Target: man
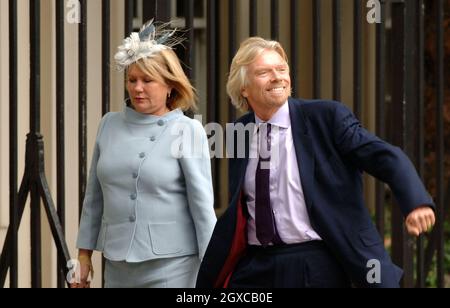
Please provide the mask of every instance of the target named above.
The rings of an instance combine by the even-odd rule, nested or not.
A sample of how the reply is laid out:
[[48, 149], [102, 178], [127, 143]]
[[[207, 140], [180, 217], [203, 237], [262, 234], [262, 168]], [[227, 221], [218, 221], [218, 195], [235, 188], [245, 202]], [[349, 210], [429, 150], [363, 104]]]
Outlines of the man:
[[[237, 121], [241, 126], [256, 123], [253, 133], [245, 147], [245, 157], [229, 159], [230, 206], [217, 223], [198, 276], [197, 287], [348, 287], [352, 285], [360, 287], [398, 287], [402, 272], [391, 260], [363, 202], [361, 171], [365, 171], [389, 184], [406, 218], [406, 226], [409, 233], [417, 237], [435, 224], [433, 201], [426, 191], [409, 159], [401, 150], [381, 140], [364, 129], [350, 111], [340, 103], [328, 101], [304, 101], [290, 98], [291, 84], [286, 54], [279, 43], [251, 37], [242, 44], [232, 63], [227, 88], [234, 105], [241, 109], [251, 109], [249, 113]], [[368, 265], [373, 261], [380, 266], [380, 277], [372, 277]]]

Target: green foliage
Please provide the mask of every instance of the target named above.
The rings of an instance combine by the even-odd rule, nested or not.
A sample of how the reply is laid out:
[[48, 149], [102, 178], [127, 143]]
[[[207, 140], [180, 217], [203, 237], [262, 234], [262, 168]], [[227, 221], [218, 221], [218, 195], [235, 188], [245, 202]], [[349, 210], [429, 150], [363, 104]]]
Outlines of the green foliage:
[[[444, 271], [446, 284], [446, 288], [450, 288], [450, 220], [446, 219], [444, 225], [444, 237], [445, 241], [444, 246]], [[384, 231], [385, 247], [389, 254], [393, 253], [392, 252], [392, 219], [391, 208], [390, 204], [386, 204], [385, 209], [385, 229]], [[435, 251], [431, 267], [426, 279], [426, 287], [432, 288], [436, 288], [438, 279], [437, 274], [437, 270], [436, 253]], [[424, 243], [424, 247], [428, 247], [428, 241], [425, 237]], [[417, 261], [415, 257], [414, 264], [414, 269], [416, 269], [416, 263]], [[376, 214], [372, 213], [372, 218], [375, 222], [375, 215]], [[414, 246], [416, 252], [416, 244]], [[418, 275], [415, 273], [415, 277]]]
[[[445, 237], [444, 254], [444, 271], [446, 284], [445, 287], [450, 289], [450, 223], [447, 219], [445, 222]], [[437, 287], [437, 279], [438, 281], [437, 272], [437, 268], [436, 253], [433, 259], [431, 270], [427, 277], [426, 284], [427, 287]]]

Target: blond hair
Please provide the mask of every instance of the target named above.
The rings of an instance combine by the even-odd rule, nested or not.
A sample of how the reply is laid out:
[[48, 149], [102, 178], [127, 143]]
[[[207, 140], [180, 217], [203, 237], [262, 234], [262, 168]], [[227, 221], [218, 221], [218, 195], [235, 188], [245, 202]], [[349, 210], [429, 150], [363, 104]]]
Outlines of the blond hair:
[[247, 82], [247, 67], [256, 60], [257, 57], [261, 55], [264, 51], [271, 50], [276, 51], [288, 64], [288, 58], [286, 53], [280, 43], [276, 41], [265, 40], [265, 39], [258, 37], [251, 37], [242, 42], [238, 51], [231, 64], [227, 85], [227, 92], [234, 106], [238, 109], [245, 111], [249, 110], [250, 107], [246, 98], [242, 97], [242, 90]]
[[135, 64], [146, 74], [158, 82], [166, 84], [173, 89], [171, 94], [167, 102], [167, 106], [172, 110], [179, 108], [185, 111], [188, 110], [197, 110], [197, 98], [196, 91], [190, 82], [183, 70], [176, 54], [172, 49], [165, 49], [149, 57], [138, 60]]

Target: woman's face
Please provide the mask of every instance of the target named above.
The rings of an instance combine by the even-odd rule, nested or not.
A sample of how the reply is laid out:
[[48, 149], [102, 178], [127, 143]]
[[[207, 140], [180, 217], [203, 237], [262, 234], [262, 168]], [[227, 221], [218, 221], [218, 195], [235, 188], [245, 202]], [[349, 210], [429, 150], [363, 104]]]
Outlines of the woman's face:
[[172, 89], [164, 83], [154, 80], [140, 69], [138, 65], [134, 64], [130, 66], [128, 73], [127, 88], [133, 107], [136, 111], [141, 113], [154, 115], [157, 116], [161, 116], [170, 111], [167, 106], [167, 99]]

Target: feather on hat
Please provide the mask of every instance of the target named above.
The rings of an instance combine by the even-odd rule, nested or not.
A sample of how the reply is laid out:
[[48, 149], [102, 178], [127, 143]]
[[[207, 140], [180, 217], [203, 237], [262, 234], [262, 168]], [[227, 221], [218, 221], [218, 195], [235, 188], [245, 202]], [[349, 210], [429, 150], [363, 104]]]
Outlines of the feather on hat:
[[128, 66], [144, 58], [150, 57], [166, 49], [171, 49], [182, 42], [183, 38], [178, 38], [174, 36], [176, 29], [170, 29], [170, 24], [168, 23], [155, 26], [154, 19], [153, 19], [143, 25], [139, 32], [133, 32], [129, 37], [125, 38], [122, 45], [118, 47], [118, 51], [115, 56], [116, 65], [118, 70], [121, 71], [125, 70]]

